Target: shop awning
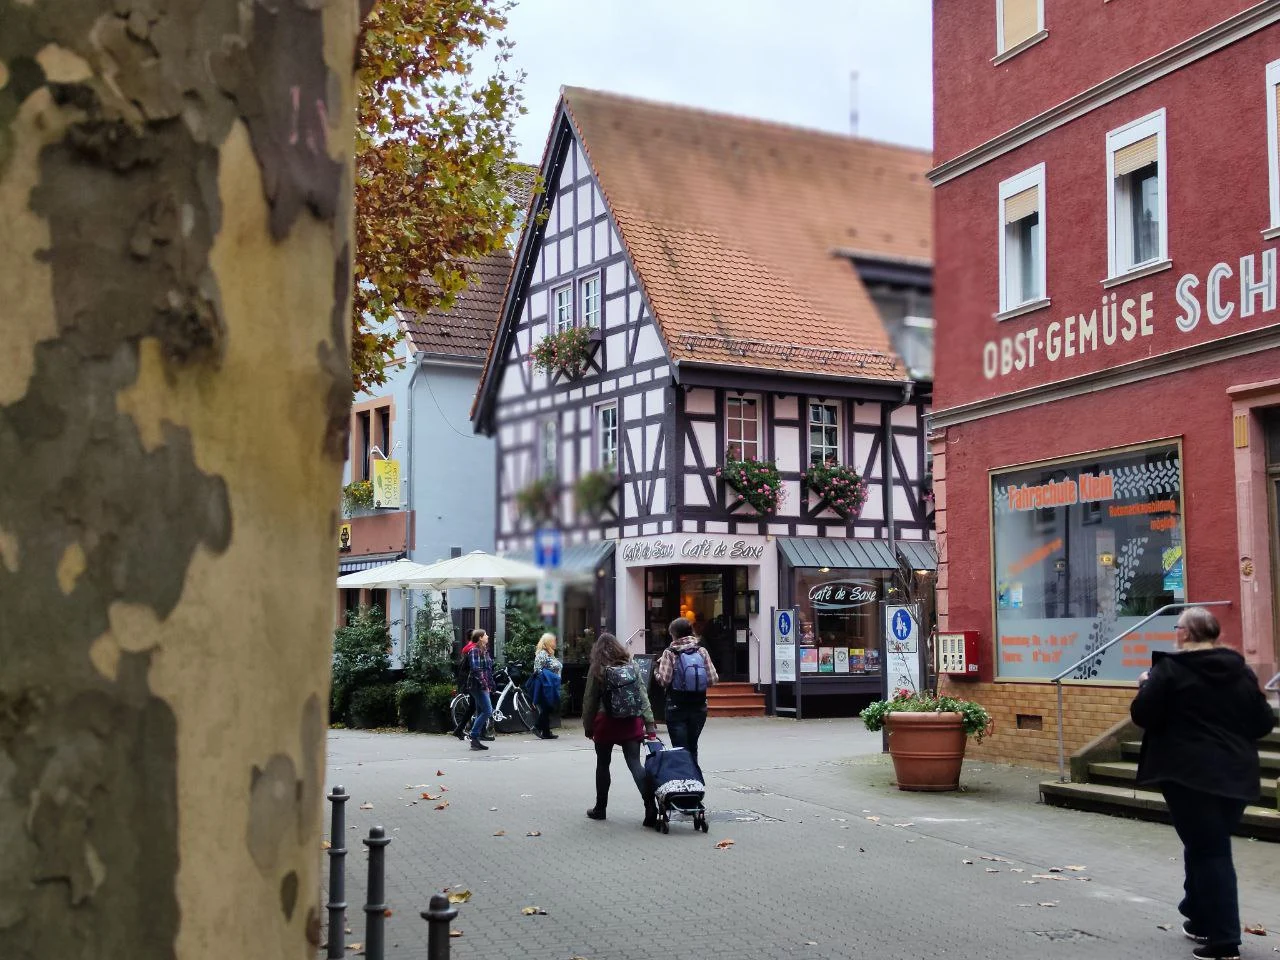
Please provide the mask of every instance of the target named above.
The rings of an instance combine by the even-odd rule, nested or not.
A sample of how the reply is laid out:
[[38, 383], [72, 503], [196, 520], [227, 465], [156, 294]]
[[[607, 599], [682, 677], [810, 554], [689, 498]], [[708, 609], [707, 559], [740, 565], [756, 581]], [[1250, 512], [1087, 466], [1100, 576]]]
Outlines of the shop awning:
[[339, 557], [339, 566], [338, 570], [339, 576], [387, 564], [404, 557], [403, 552], [366, 555], [355, 557]]
[[860, 539], [832, 539], [816, 538], [780, 538], [778, 542], [784, 558], [792, 567], [805, 568], [898, 569], [899, 565], [887, 541]]
[[897, 544], [899, 554], [907, 565], [914, 570], [936, 570], [938, 561], [935, 541], [905, 541], [899, 540]]
[[[565, 545], [561, 554], [561, 564], [556, 572], [559, 576], [567, 578], [594, 578], [596, 570], [602, 562], [608, 559], [614, 551], [617, 542], [611, 540], [603, 540], [588, 543]], [[534, 551], [530, 550], [506, 552], [504, 557], [529, 563], [534, 563]]]

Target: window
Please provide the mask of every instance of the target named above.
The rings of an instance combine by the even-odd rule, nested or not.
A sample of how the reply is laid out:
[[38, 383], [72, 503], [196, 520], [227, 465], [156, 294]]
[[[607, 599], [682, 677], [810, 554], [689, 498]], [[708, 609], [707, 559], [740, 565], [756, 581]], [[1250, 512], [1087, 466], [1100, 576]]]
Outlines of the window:
[[1000, 313], [1006, 312], [1044, 299], [1046, 286], [1045, 213], [1045, 164], [1041, 164], [1000, 183], [999, 190]]
[[760, 460], [761, 448], [759, 434], [759, 400], [754, 398], [729, 397], [726, 402], [726, 436], [729, 453], [737, 459], [750, 460]]
[[1164, 109], [1109, 133], [1107, 137], [1109, 252], [1109, 276], [1114, 278], [1143, 267], [1156, 265], [1167, 258], [1167, 181], [1165, 153], [1165, 113]]
[[1270, 231], [1280, 231], [1280, 97], [1277, 92], [1280, 87], [1280, 59], [1267, 65], [1266, 72], [1266, 109], [1270, 192]]
[[551, 314], [554, 332], [559, 333], [573, 327], [574, 323], [573, 313], [572, 286], [566, 285], [552, 290], [552, 303]]
[[359, 473], [358, 480], [365, 481], [370, 480], [371, 470], [370, 462], [371, 447], [373, 443], [372, 434], [371, 411], [365, 410], [357, 414], [359, 441], [359, 463], [355, 466]]
[[596, 407], [597, 425], [597, 469], [608, 470], [615, 468], [618, 462], [618, 409], [616, 402]]
[[810, 402], [809, 407], [809, 456], [811, 465], [840, 463], [838, 404], [823, 402]]
[[558, 426], [555, 420], [548, 419], [541, 421], [539, 429], [539, 458], [540, 472], [543, 476], [556, 477], [558, 472]]
[[[997, 635], [997, 673], [1002, 677], [1043, 680], [1053, 677], [1162, 606], [1185, 600], [1185, 540], [1183, 535], [1181, 450], [1174, 442], [1095, 453], [1076, 459], [1017, 468], [992, 474], [993, 564]], [[1174, 614], [1158, 617], [1071, 673], [1066, 679], [1131, 681], [1150, 666], [1153, 649], [1172, 649]]]
[[1003, 54], [1034, 38], [1044, 30], [1043, 0], [997, 0], [996, 5], [997, 27], [997, 54]]
[[384, 459], [392, 459], [391, 412], [390, 406], [384, 406], [379, 408], [377, 412], [379, 428], [377, 445], [382, 452]]
[[598, 328], [600, 324], [600, 276], [596, 274], [580, 281], [579, 286], [580, 315], [582, 326], [590, 328]]
[[895, 338], [900, 354], [912, 377], [921, 380], [933, 380], [934, 333], [935, 321], [931, 316], [906, 315], [902, 321], [902, 327]]

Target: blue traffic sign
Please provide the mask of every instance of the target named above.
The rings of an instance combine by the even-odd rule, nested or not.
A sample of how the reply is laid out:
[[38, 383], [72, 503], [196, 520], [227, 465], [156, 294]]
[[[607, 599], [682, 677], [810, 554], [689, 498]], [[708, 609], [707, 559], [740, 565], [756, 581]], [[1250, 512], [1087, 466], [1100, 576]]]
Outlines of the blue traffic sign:
[[891, 623], [891, 629], [894, 635], [898, 640], [903, 641], [907, 640], [910, 636], [912, 632], [912, 624], [910, 616], [905, 610], [899, 609], [893, 615]]
[[778, 612], [777, 623], [779, 634], [785, 637], [791, 633], [791, 617], [789, 613], [785, 611]]
[[558, 569], [561, 565], [561, 561], [563, 542], [562, 533], [557, 529], [546, 528], [536, 531], [534, 541], [534, 557], [535, 565], [542, 568]]

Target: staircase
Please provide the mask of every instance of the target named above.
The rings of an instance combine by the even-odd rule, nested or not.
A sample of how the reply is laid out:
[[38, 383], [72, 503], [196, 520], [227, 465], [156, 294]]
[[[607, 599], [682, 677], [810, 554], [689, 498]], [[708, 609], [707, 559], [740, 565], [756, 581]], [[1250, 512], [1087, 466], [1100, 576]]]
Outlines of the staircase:
[[[1073, 782], [1060, 783], [1056, 779], [1040, 783], [1041, 798], [1046, 804], [1109, 814], [1168, 822], [1167, 808], [1162, 796], [1158, 792], [1136, 786], [1137, 762], [1141, 744], [1141, 731], [1129, 723], [1117, 728], [1115, 737], [1102, 737], [1072, 759]], [[1280, 841], [1280, 813], [1277, 784], [1280, 773], [1280, 728], [1267, 736], [1259, 745], [1261, 768], [1261, 799], [1257, 805], [1247, 807], [1237, 834], [1267, 840]]]
[[723, 682], [710, 687], [707, 692], [708, 717], [763, 717], [765, 713], [765, 699], [763, 694], [757, 693], [751, 683]]

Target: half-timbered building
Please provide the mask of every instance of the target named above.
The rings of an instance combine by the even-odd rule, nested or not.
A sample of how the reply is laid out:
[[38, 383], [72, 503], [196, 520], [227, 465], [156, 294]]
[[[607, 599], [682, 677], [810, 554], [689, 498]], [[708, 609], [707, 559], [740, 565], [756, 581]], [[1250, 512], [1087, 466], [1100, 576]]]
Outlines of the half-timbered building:
[[[691, 616], [725, 679], [764, 684], [771, 678], [770, 608], [794, 606], [801, 610], [802, 669], [844, 693], [879, 691], [884, 660], [878, 604], [892, 591], [909, 592], [912, 571], [934, 568], [925, 430], [932, 380], [931, 224], [926, 151], [566, 87], [557, 108], [542, 163], [544, 186], [528, 219], [473, 411], [475, 430], [497, 438], [497, 545], [500, 552], [530, 553], [537, 528], [551, 524], [563, 531], [565, 591], [561, 625], [567, 635], [608, 628], [638, 651], [659, 652], [671, 618]], [[848, 467], [860, 474], [865, 500], [859, 507], [829, 481], [849, 477]], [[823, 490], [813, 467], [829, 474]]]

